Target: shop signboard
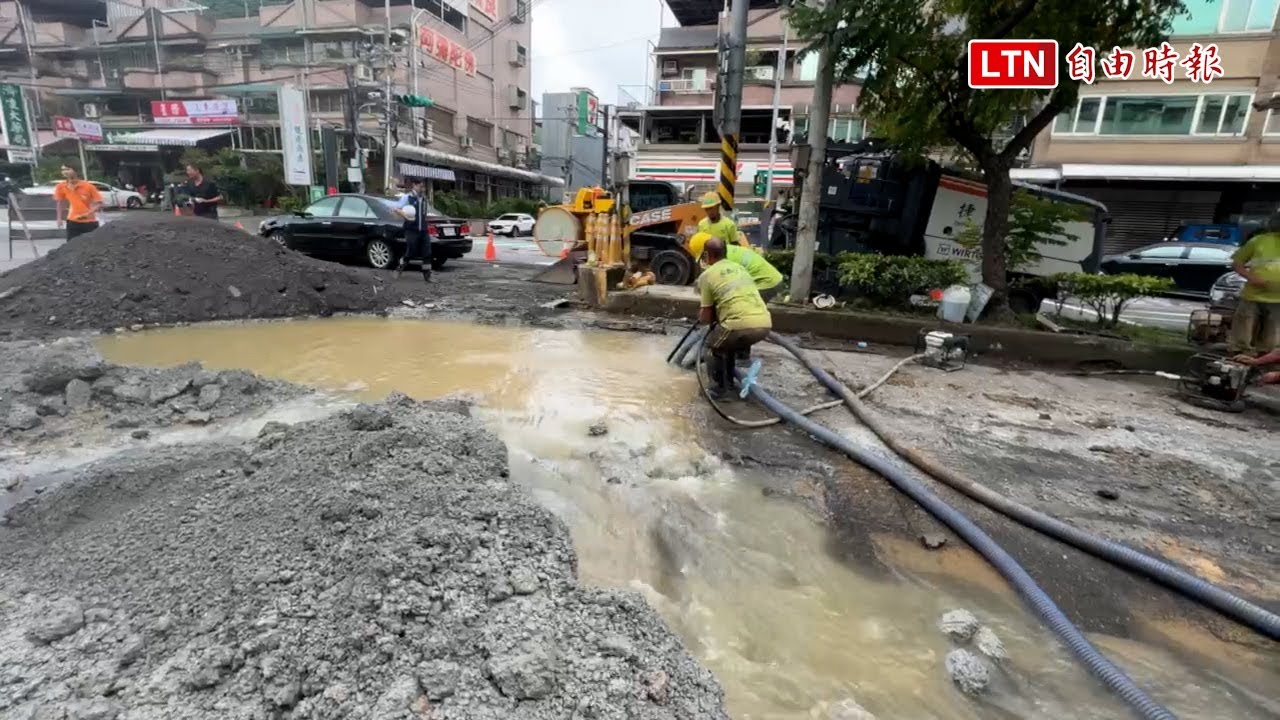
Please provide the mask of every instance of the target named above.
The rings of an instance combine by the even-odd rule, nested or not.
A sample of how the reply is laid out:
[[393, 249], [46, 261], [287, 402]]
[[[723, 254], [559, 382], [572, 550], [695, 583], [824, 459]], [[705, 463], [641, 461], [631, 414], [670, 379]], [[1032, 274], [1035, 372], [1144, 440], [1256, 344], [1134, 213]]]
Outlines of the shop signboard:
[[239, 121], [238, 105], [236, 99], [214, 99], [216, 100], [151, 101], [152, 115], [156, 124], [165, 125], [180, 125], [233, 124]]
[[278, 104], [281, 121], [282, 141], [286, 182], [291, 185], [311, 185], [313, 181], [312, 170], [312, 155], [310, 147], [310, 136], [307, 125], [305, 97], [301, 89], [293, 85], [282, 85], [278, 91]]
[[27, 112], [23, 90], [18, 84], [0, 84], [0, 128], [3, 132], [5, 144], [12, 148], [8, 151], [9, 161], [15, 163], [35, 163], [35, 156], [31, 124]]

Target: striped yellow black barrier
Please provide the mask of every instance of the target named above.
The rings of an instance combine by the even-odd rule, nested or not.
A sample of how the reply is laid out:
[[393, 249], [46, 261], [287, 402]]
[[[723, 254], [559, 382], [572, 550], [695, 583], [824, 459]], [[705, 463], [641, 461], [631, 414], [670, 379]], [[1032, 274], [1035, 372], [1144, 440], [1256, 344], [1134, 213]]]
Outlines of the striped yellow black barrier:
[[738, 134], [722, 135], [721, 150], [721, 158], [719, 170], [718, 194], [722, 205], [725, 210], [732, 210], [734, 201], [737, 176]]

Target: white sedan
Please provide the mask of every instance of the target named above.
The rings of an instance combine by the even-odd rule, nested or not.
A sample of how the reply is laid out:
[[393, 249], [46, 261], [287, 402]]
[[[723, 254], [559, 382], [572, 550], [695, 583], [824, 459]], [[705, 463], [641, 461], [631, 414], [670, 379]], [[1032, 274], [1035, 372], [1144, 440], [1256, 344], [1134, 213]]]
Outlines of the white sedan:
[[536, 220], [531, 215], [518, 213], [511, 213], [503, 215], [488, 223], [488, 230], [492, 233], [498, 235], [509, 235], [513, 237], [523, 234], [532, 234]]
[[[142, 195], [134, 191], [114, 187], [105, 183], [96, 181], [89, 181], [101, 192], [104, 208], [127, 209], [134, 209], [140, 208], [145, 204]], [[56, 184], [48, 183], [21, 190], [24, 195], [52, 195]]]

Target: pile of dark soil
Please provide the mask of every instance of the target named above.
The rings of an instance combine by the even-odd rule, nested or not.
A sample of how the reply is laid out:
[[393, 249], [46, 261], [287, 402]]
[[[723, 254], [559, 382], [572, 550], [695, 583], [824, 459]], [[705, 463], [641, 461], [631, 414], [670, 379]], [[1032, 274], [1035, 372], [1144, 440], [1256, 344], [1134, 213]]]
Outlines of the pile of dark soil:
[[380, 310], [401, 300], [400, 295], [372, 271], [311, 259], [282, 248], [268, 240], [211, 220], [139, 214], [112, 222], [53, 251], [46, 256], [0, 276], [0, 331], [21, 336], [47, 335], [74, 329], [105, 330], [137, 324], [191, 322], [223, 319], [266, 318]]

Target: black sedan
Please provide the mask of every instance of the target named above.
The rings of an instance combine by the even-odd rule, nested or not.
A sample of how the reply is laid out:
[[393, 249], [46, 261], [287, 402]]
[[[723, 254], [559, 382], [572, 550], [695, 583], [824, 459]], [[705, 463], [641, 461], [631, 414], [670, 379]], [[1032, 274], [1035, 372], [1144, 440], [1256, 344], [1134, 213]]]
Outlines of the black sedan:
[[[376, 196], [356, 194], [339, 194], [325, 197], [290, 215], [273, 216], [263, 221], [258, 228], [259, 235], [273, 239], [284, 246], [315, 257], [350, 259], [362, 258], [375, 268], [386, 269], [395, 267], [406, 248], [402, 218], [393, 212], [395, 201]], [[431, 267], [438, 270], [449, 260], [463, 257], [472, 250], [469, 226], [463, 221], [448, 218], [430, 211], [425, 220], [432, 247]]]
[[1206, 295], [1217, 280], [1233, 267], [1231, 257], [1236, 247], [1210, 243], [1174, 242], [1163, 242], [1136, 249], [1124, 254], [1109, 256], [1103, 259], [1101, 266], [1103, 273], [1112, 274], [1132, 273], [1140, 275], [1167, 278], [1174, 283], [1176, 292]]

